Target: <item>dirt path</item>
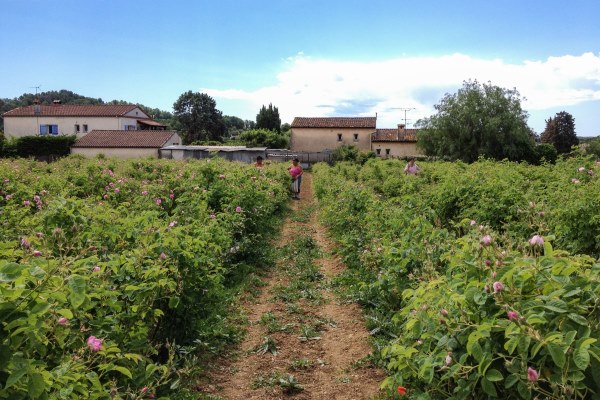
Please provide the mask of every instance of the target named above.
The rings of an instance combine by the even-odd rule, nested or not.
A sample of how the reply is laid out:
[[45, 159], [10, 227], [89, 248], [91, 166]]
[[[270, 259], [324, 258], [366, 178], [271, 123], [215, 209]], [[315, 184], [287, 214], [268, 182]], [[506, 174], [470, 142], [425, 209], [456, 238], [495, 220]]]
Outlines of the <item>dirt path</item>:
[[385, 376], [383, 371], [373, 368], [365, 359], [371, 352], [361, 310], [354, 304], [341, 304], [330, 288], [330, 280], [345, 268], [336, 257], [331, 254], [332, 245], [327, 238], [325, 229], [318, 223], [315, 200], [312, 191], [312, 176], [307, 173], [303, 178], [301, 200], [292, 202], [293, 211], [283, 226], [280, 238], [275, 244], [280, 255], [275, 269], [266, 279], [260, 295], [244, 304], [249, 320], [248, 332], [237, 357], [222, 362], [214, 367], [210, 385], [204, 385], [203, 392], [211, 395], [210, 399], [328, 399], [370, 399], [378, 394], [378, 386]]

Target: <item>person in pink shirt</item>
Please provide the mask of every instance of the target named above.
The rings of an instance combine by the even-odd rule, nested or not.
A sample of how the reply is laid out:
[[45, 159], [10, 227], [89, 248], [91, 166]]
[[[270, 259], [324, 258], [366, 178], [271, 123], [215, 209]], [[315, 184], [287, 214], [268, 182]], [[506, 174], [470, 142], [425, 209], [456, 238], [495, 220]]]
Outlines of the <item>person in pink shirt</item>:
[[288, 167], [288, 171], [292, 178], [292, 186], [291, 184], [292, 198], [295, 199], [299, 199], [300, 189], [303, 171], [298, 158], [294, 158], [292, 162], [292, 166]]
[[404, 169], [404, 173], [408, 175], [411, 174], [411, 175], [415, 175], [419, 173], [420, 172], [420, 168], [416, 165], [415, 160], [415, 158], [410, 158], [407, 164]]

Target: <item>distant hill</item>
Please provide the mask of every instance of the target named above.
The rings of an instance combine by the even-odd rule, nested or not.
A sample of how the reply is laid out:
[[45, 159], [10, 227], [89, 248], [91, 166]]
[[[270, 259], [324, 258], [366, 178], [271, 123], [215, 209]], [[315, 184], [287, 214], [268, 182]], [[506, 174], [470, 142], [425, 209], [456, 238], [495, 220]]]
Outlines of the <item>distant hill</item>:
[[[36, 99], [42, 104], [52, 104], [54, 100], [59, 100], [63, 104], [131, 104], [131, 102], [120, 100], [113, 100], [105, 103], [101, 98], [93, 98], [80, 95], [68, 90], [61, 90], [59, 91], [51, 91], [43, 92], [38, 94], [26, 93], [14, 99], [4, 98], [0, 98], [0, 114], [21, 106], [33, 105]], [[155, 108], [148, 107], [141, 104], [137, 104], [140, 108], [154, 119], [168, 126], [169, 128], [173, 128], [173, 117], [172, 113]], [[3, 131], [3, 121], [0, 117], [0, 131]]]

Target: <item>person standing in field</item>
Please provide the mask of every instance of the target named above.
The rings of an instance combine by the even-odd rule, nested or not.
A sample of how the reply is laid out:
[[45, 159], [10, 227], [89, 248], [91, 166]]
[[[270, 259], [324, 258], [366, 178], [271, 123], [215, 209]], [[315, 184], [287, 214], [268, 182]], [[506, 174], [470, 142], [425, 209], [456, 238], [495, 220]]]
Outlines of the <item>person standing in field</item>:
[[258, 156], [256, 159], [255, 167], [258, 168], [262, 168], [264, 166], [263, 162], [263, 158], [262, 156]]
[[288, 171], [292, 178], [291, 190], [293, 199], [299, 199], [301, 183], [303, 171], [298, 158], [294, 158], [292, 162], [292, 166], [288, 167]]
[[404, 169], [404, 173], [408, 175], [415, 175], [419, 173], [420, 172], [420, 168], [416, 165], [415, 160], [415, 158], [410, 158], [407, 164]]

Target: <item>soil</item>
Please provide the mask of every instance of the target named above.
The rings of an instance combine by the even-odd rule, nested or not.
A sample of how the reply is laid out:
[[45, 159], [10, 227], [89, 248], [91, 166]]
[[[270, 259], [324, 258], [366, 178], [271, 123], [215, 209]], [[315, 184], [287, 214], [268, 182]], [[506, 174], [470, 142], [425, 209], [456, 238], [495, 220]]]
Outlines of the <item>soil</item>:
[[[370, 399], [379, 395], [379, 385], [385, 377], [384, 371], [373, 367], [367, 358], [372, 351], [368, 342], [369, 333], [365, 327], [362, 311], [356, 304], [342, 301], [330, 288], [330, 280], [346, 268], [333, 253], [333, 244], [327, 237], [326, 229], [319, 223], [312, 188], [312, 176], [307, 172], [303, 176], [301, 200], [291, 200], [292, 213], [284, 223], [278, 239], [273, 245], [280, 248], [291, 243], [299, 233], [311, 235], [320, 250], [320, 256], [312, 262], [319, 267], [324, 277], [317, 286], [323, 301], [311, 302], [303, 299], [296, 304], [295, 312], [290, 313], [290, 305], [273, 297], [274, 289], [290, 284], [290, 277], [285, 272], [285, 260], [281, 260], [277, 265], [264, 279], [265, 285], [258, 296], [245, 300], [243, 305], [249, 320], [246, 336], [235, 355], [215, 361], [207, 383], [198, 388], [207, 398], [232, 400], [239, 399], [338, 399]], [[299, 334], [299, 326], [309, 320], [323, 322], [316, 338], [307, 339]], [[292, 329], [285, 331], [268, 332], [262, 317], [266, 314], [277, 317], [277, 323], [288, 326]], [[292, 375], [303, 389], [288, 394], [278, 380], [282, 377], [288, 379]], [[277, 353], [257, 351], [267, 335], [276, 342]]]

